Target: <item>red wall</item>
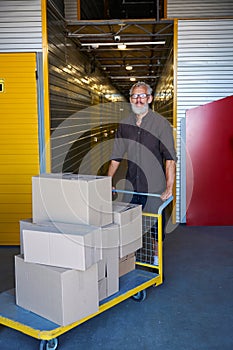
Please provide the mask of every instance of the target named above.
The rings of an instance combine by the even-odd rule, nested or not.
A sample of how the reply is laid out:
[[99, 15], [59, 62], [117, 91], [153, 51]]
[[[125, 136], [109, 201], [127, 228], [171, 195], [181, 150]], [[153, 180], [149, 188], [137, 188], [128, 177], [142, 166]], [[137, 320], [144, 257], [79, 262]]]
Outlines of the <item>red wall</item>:
[[186, 114], [186, 149], [187, 159], [186, 178], [187, 208], [186, 219], [187, 225], [233, 225], [233, 96], [225, 98], [193, 109], [188, 110]]

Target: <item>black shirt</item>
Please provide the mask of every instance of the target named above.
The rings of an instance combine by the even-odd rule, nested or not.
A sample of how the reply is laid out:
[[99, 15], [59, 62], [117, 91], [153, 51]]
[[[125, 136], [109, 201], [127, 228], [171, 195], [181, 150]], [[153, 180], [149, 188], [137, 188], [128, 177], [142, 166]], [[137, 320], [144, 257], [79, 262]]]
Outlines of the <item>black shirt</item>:
[[164, 170], [164, 161], [169, 160], [176, 160], [176, 154], [174, 146], [173, 131], [169, 122], [159, 114], [150, 110], [142, 119], [140, 127], [136, 126], [136, 117], [134, 113], [131, 113], [128, 118], [121, 121], [116, 135], [111, 159], [120, 161], [124, 158], [126, 158], [128, 162], [128, 168], [126, 178], [131, 184], [134, 191], [141, 192], [157, 193], [160, 194], [166, 189], [166, 182]]

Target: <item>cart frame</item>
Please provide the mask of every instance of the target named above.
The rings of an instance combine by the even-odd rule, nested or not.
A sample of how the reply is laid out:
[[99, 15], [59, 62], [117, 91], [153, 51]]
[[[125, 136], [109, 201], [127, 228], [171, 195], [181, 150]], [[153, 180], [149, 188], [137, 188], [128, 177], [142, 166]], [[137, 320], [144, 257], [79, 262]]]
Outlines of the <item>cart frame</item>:
[[[120, 282], [124, 287], [123, 289], [111, 296], [101, 301], [98, 312], [92, 314], [67, 326], [60, 326], [41, 317], [16, 305], [15, 302], [14, 290], [10, 290], [2, 293], [0, 293], [0, 324], [14, 329], [39, 340], [41, 340], [40, 345], [40, 350], [56, 349], [58, 346], [58, 342], [57, 337], [61, 335], [114, 306], [127, 299], [133, 297], [135, 300], [142, 301], [146, 298], [146, 289], [151, 286], [158, 286], [163, 283], [163, 259], [162, 236], [162, 212], [173, 199], [172, 195], [168, 200], [164, 201], [162, 205], [159, 208], [157, 214], [143, 212], [142, 216], [157, 218], [158, 222], [158, 258], [159, 264], [157, 266], [142, 262], [136, 260], [136, 269], [121, 277], [120, 278]], [[161, 196], [157, 194], [139, 193], [120, 190], [115, 190], [115, 192], [131, 194], [135, 194], [160, 197]]]

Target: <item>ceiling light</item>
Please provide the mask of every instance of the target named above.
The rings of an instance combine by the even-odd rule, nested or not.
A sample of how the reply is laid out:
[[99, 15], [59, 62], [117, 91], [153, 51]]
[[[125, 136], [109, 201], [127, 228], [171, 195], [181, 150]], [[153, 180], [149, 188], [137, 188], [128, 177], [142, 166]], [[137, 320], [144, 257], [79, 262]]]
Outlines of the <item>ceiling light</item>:
[[118, 44], [118, 49], [121, 50], [125, 50], [126, 48], [126, 44], [122, 43], [123, 44]]
[[145, 41], [143, 42], [129, 42], [124, 44], [129, 45], [164, 45], [165, 43], [165, 41], [159, 41], [149, 42]]
[[[137, 45], [135, 46], [144, 45], [163, 45], [167, 42], [165, 41], [154, 41], [148, 42], [150, 41], [145, 41], [143, 42], [125, 42], [123, 45], [130, 46]], [[118, 42], [104, 42], [100, 43], [100, 42], [98, 43], [81, 43], [81, 46], [87, 46], [91, 47], [96, 46], [115, 46], [122, 45]]]
[[[131, 78], [140, 79], [155, 79], [160, 77], [158, 76], [155, 75], [151, 76], [135, 76]], [[115, 79], [113, 80], [119, 79], [119, 80], [123, 79], [127, 79], [130, 77], [127, 75], [125, 76], [109, 76], [110, 79]]]
[[93, 44], [92, 43], [91, 48], [96, 49], [100, 48], [99, 47], [99, 45], [97, 44]]
[[130, 80], [131, 81], [136, 81], [136, 78], [135, 77], [131, 77]]
[[81, 78], [81, 80], [83, 83], [90, 84], [90, 81], [89, 80], [85, 78]]
[[133, 66], [130, 65], [126, 65], [125, 69], [129, 71], [133, 69]]

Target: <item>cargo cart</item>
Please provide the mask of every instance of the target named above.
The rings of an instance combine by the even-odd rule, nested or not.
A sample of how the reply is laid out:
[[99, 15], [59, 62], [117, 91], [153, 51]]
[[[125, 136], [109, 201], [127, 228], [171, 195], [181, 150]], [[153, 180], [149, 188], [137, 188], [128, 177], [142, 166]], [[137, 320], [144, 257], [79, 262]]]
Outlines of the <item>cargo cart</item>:
[[[121, 277], [119, 282], [120, 287], [118, 292], [101, 301], [98, 312], [90, 315], [67, 326], [60, 326], [34, 313], [20, 307], [15, 304], [15, 293], [14, 289], [4, 292], [0, 294], [0, 324], [4, 325], [40, 340], [39, 350], [50, 350], [58, 348], [58, 337], [68, 331], [110, 308], [125, 300], [130, 297], [137, 301], [143, 301], [146, 297], [146, 289], [151, 286], [157, 286], [163, 283], [163, 261], [162, 238], [162, 215], [163, 211], [173, 199], [172, 195], [169, 199], [162, 203], [156, 214], [148, 213], [143, 213], [142, 221], [143, 239], [143, 245], [141, 249], [136, 252], [136, 263], [135, 270], [129, 272]], [[152, 260], [153, 254], [153, 244], [150, 232], [150, 228], [156, 226], [158, 230], [158, 265], [154, 266]], [[157, 194], [136, 193], [140, 195], [153, 196], [161, 197]], [[135, 192], [116, 190], [119, 193], [135, 194]]]

